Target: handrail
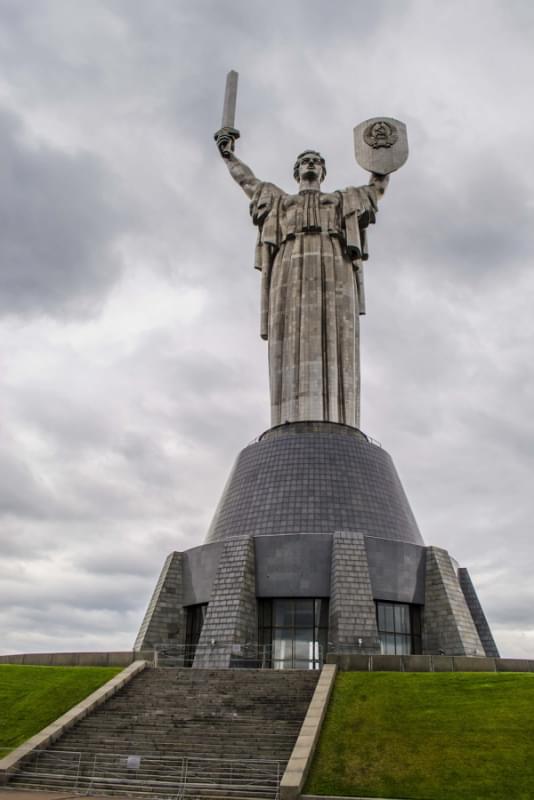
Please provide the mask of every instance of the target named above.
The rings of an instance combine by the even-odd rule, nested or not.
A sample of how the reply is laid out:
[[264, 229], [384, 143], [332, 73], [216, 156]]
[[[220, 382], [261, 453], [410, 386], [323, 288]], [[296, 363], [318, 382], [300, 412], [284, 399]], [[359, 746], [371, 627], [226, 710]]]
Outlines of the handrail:
[[323, 648], [318, 642], [310, 643], [312, 650], [307, 657], [296, 654], [291, 647], [288, 652], [278, 649], [278, 645], [249, 643], [238, 643], [222, 640], [215, 640], [207, 644], [178, 644], [166, 642], [154, 644], [154, 666], [180, 666], [188, 667], [201, 665], [206, 660], [221, 658], [226, 658], [231, 667], [246, 667], [260, 669], [272, 669], [274, 664], [277, 668], [320, 669], [324, 661], [324, 653]]

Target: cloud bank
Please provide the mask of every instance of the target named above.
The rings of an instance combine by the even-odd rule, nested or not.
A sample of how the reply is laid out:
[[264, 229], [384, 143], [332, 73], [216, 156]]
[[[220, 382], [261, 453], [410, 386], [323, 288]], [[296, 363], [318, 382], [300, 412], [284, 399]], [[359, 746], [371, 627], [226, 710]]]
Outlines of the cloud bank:
[[533, 164], [530, 154], [534, 123], [531, 99], [533, 8], [528, 2], [353, 2], [235, 3], [116, 0], [86, 4], [16, 0], [0, 7], [0, 359], [2, 366], [0, 433], [0, 633], [0, 651], [130, 648], [166, 553], [200, 544], [238, 449], [268, 426], [267, 357], [258, 335], [259, 284], [252, 266], [255, 234], [248, 218], [248, 200], [230, 180], [211, 139], [219, 124], [225, 73], [233, 67], [241, 72], [238, 104], [239, 154], [262, 177], [291, 190], [294, 155], [312, 145], [328, 158], [328, 190], [368, 180], [352, 159], [352, 127], [380, 113], [407, 121], [411, 152], [408, 163], [392, 180], [370, 239], [370, 259], [366, 268], [368, 314], [363, 323], [363, 427], [392, 454], [426, 541], [447, 548], [470, 570], [504, 655], [532, 655], [532, 476], [534, 469], [533, 273]]

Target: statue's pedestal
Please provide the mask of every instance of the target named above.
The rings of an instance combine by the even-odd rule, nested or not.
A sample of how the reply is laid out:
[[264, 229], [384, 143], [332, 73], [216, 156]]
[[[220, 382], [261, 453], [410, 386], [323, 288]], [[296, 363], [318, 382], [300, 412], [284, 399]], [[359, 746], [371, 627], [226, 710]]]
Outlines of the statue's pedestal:
[[256, 536], [309, 533], [332, 533], [336, 531], [356, 531], [380, 538], [423, 545], [423, 540], [392, 461], [387, 452], [372, 442], [359, 430], [345, 425], [323, 422], [297, 422], [272, 428], [241, 452], [230, 475], [205, 542], [221, 541], [231, 537], [246, 535]]
[[298, 422], [272, 428], [239, 454], [209, 529], [205, 545], [168, 556], [135, 645], [137, 650], [166, 643], [184, 654], [184, 662], [200, 667], [234, 666], [316, 667], [328, 653], [444, 653], [452, 655], [498, 655], [491, 633], [467, 571], [459, 570], [445, 550], [425, 546], [390, 455], [357, 429], [332, 423]]

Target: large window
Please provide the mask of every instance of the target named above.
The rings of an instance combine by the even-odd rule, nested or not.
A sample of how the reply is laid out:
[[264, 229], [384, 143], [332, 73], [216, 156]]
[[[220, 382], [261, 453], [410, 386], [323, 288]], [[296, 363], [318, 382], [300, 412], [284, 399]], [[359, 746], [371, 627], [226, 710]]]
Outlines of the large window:
[[192, 666], [196, 649], [200, 636], [205, 617], [208, 604], [199, 604], [186, 607], [186, 632], [184, 666]]
[[289, 599], [258, 600], [258, 642], [266, 660], [274, 669], [317, 669], [321, 667], [326, 653], [328, 626], [328, 600], [320, 598], [298, 599]]
[[378, 631], [381, 644], [381, 652], [386, 655], [397, 654], [409, 655], [421, 653], [421, 618], [420, 607], [415, 605], [382, 601], [376, 601]]

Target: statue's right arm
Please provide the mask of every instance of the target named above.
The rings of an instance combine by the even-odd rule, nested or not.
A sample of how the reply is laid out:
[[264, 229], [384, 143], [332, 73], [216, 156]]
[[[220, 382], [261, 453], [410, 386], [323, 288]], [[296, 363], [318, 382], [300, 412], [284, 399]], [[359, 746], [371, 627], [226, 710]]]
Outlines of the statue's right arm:
[[234, 150], [236, 135], [238, 132], [228, 128], [223, 128], [214, 135], [220, 155], [224, 160], [231, 175], [244, 191], [248, 197], [252, 197], [256, 189], [261, 182], [256, 177], [250, 168], [245, 164], [235, 155]]
[[254, 174], [250, 168], [245, 164], [232, 152], [227, 151], [224, 157], [227, 167], [231, 175], [247, 195], [251, 199], [255, 191], [261, 182]]

